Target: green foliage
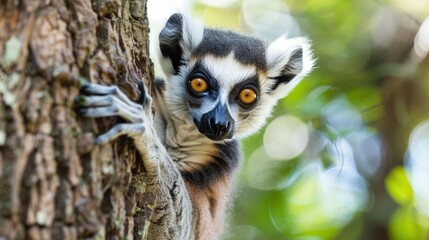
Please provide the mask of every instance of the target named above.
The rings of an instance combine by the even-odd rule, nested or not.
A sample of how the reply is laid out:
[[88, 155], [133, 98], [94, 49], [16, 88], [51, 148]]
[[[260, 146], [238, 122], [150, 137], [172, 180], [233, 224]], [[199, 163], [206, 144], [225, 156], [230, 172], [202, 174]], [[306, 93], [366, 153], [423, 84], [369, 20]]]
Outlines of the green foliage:
[[[412, 206], [403, 206], [403, 207], [396, 209], [390, 220], [389, 227], [389, 233], [392, 240], [413, 239], [426, 239], [428, 235], [428, 229], [426, 224], [426, 228], [416, 220], [423, 220], [419, 213], [414, 210]], [[427, 219], [425, 220], [427, 224]]]
[[413, 200], [413, 191], [411, 186], [406, 175], [406, 170], [402, 167], [397, 167], [393, 169], [392, 170], [389, 175], [385, 180], [386, 188], [389, 194], [398, 204], [405, 205], [409, 205]]

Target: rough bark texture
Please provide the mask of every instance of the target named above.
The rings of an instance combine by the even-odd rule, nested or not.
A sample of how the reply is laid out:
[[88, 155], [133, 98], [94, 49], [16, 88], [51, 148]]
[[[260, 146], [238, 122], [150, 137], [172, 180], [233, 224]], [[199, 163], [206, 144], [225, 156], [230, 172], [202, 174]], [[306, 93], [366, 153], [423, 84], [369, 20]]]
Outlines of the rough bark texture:
[[119, 86], [133, 100], [139, 95], [134, 83], [142, 79], [148, 81], [153, 79], [152, 64], [148, 57], [148, 23], [146, 15], [146, 0], [0, 0], [0, 239], [27, 239], [126, 238], [145, 238], [150, 217], [155, 201], [153, 193], [145, 193], [144, 172], [139, 157], [125, 138], [103, 147], [93, 146], [94, 136], [107, 130], [117, 119], [108, 119], [101, 122], [80, 118], [73, 107], [81, 82], [86, 81]]

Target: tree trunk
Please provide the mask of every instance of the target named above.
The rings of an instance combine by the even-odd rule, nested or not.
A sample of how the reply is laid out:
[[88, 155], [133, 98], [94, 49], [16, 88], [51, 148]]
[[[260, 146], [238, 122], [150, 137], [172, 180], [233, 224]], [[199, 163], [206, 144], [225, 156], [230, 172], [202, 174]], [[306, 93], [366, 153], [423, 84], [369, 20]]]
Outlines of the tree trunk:
[[137, 99], [139, 93], [134, 84], [142, 78], [150, 83], [153, 78], [152, 64], [148, 56], [148, 22], [146, 14], [146, 0], [0, 0], [0, 239], [52, 239], [103, 238], [121, 239], [126, 238], [144, 239], [147, 233], [149, 221], [155, 200], [154, 193], [145, 192], [144, 171], [141, 161], [126, 137], [103, 147], [93, 146], [95, 136], [105, 131], [115, 123], [115, 118], [96, 121], [82, 118], [76, 113], [73, 104], [83, 80], [109, 85], [116, 84], [132, 99]]
[[395, 14], [397, 33], [393, 38], [389, 45], [381, 49], [375, 49], [370, 65], [379, 67], [383, 64], [390, 67], [378, 80], [380, 84], [380, 90], [382, 94], [382, 104], [384, 115], [382, 119], [376, 124], [383, 142], [383, 161], [375, 176], [369, 182], [373, 191], [373, 199], [371, 209], [364, 213], [363, 230], [359, 239], [389, 239], [389, 222], [393, 214], [398, 206], [387, 192], [385, 180], [391, 172], [394, 167], [405, 165], [404, 159], [407, 149], [410, 135], [414, 127], [428, 117], [429, 103], [429, 98], [427, 81], [429, 74], [428, 68], [429, 58], [419, 63], [413, 61], [413, 48], [416, 35], [420, 27], [418, 23], [401, 14], [391, 13]]

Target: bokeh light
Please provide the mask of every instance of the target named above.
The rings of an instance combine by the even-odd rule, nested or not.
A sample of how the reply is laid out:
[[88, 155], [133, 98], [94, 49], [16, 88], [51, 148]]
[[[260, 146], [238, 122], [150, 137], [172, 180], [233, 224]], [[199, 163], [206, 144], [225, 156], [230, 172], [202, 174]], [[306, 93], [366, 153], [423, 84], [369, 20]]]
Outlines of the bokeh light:
[[351, 220], [355, 212], [365, 209], [368, 198], [366, 180], [352, 167], [335, 166], [325, 170], [321, 175], [318, 188], [320, 192], [321, 204], [321, 208], [326, 216], [332, 221], [336, 221], [339, 225], [344, 224]]
[[308, 130], [306, 124], [299, 119], [293, 116], [289, 115], [285, 115], [277, 118], [270, 123], [267, 128], [264, 135], [263, 141], [266, 152], [270, 157], [274, 159], [285, 160], [294, 158], [301, 154], [305, 148], [307, 144], [308, 140]]
[[211, 6], [219, 8], [223, 8], [228, 7], [238, 2], [236, 1], [238, 0], [215, 0], [217, 1], [209, 0], [200, 0], [200, 2], [209, 6]]
[[429, 49], [429, 17], [427, 17], [422, 24], [418, 33], [417, 34], [415, 39], [414, 50], [419, 59], [422, 60], [427, 56]]
[[342, 99], [338, 99], [333, 101], [326, 105], [322, 111], [322, 115], [329, 126], [339, 132], [346, 132], [361, 127], [362, 123], [361, 117], [359, 112], [347, 101]]
[[429, 217], [429, 186], [428, 188], [429, 180], [429, 120], [426, 120], [415, 128], [412, 133], [409, 140], [408, 157], [408, 161], [409, 179], [414, 192], [415, 203], [416, 207], [420, 212]]
[[[246, 169], [247, 182], [249, 186], [256, 189], [265, 190], [272, 190], [280, 188], [286, 186], [290, 179], [285, 179], [284, 175], [288, 173], [284, 171], [278, 161], [271, 158], [267, 153], [263, 147], [261, 147], [254, 151], [248, 160], [248, 163]], [[294, 169], [290, 169], [291, 172]]]
[[249, 27], [252, 31], [257, 33], [267, 39], [273, 40], [280, 35], [270, 29], [282, 29], [286, 30], [281, 34], [285, 34], [289, 36], [300, 36], [301, 34], [300, 28], [297, 22], [289, 13], [289, 8], [283, 1], [279, 0], [271, 0], [269, 4], [264, 0], [244, 0], [242, 4], [241, 10], [244, 22], [243, 23], [244, 26]]
[[377, 135], [373, 133], [369, 132], [361, 131], [357, 131], [347, 135], [347, 139], [349, 140], [351, 145], [354, 146], [354, 153], [353, 151], [356, 166], [360, 173], [367, 177], [374, 176], [381, 164], [382, 158], [382, 145], [381, 141]]

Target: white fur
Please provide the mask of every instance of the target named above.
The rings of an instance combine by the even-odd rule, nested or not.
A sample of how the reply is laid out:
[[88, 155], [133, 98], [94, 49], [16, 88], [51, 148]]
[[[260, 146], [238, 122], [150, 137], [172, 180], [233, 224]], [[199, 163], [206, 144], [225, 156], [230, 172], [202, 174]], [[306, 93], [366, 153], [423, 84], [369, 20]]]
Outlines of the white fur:
[[[200, 119], [203, 114], [209, 112], [220, 102], [227, 105], [230, 113], [235, 122], [235, 137], [241, 138], [252, 134], [260, 129], [264, 124], [278, 100], [288, 95], [305, 76], [310, 73], [314, 65], [314, 61], [309, 41], [305, 38], [297, 38], [289, 39], [285, 36], [280, 37], [269, 45], [266, 51], [267, 71], [266, 76], [264, 73], [258, 72], [256, 66], [250, 65], [245, 65], [236, 60], [233, 52], [225, 57], [216, 57], [213, 55], [205, 55], [200, 59], [192, 58], [191, 53], [198, 45], [202, 41], [204, 28], [200, 23], [192, 20], [183, 14], [183, 39], [182, 43], [184, 65], [180, 66], [178, 75], [169, 74], [169, 72], [165, 72], [167, 76], [166, 86], [167, 90], [165, 94], [167, 105], [172, 115], [183, 120], [187, 121], [187, 124], [193, 125], [193, 117]], [[205, 65], [212, 76], [219, 81], [220, 92], [219, 97], [216, 101], [209, 99], [205, 100], [198, 109], [192, 109], [185, 101], [187, 78], [194, 65], [198, 60]], [[261, 91], [258, 105], [248, 113], [247, 119], [240, 111], [241, 109], [235, 104], [228, 103], [232, 88], [238, 83], [256, 74], [259, 74]], [[298, 68], [293, 68], [291, 73], [296, 75], [289, 83], [281, 84], [275, 89], [271, 91], [274, 81], [271, 79], [280, 76], [287, 65], [290, 64], [291, 57], [298, 49], [302, 49], [302, 71]], [[164, 61], [168, 68], [172, 68], [170, 61]]]
[[174, 74], [174, 69], [172, 63], [169, 58], [163, 57], [163, 55], [161, 53], [160, 49], [158, 49], [159, 62], [162, 70], [164, 72], [165, 76], [168, 76]]
[[[240, 116], [240, 108], [235, 104], [231, 105], [228, 101], [230, 96], [230, 93], [234, 86], [239, 83], [258, 73], [255, 65], [244, 65], [236, 60], [233, 53], [232, 53], [225, 57], [215, 57], [211, 55], [207, 55], [202, 59], [202, 63], [206, 66], [212, 75], [219, 80], [219, 85], [220, 89], [219, 98], [222, 103], [227, 105], [230, 113], [235, 122], [235, 138], [241, 138], [250, 135], [262, 127], [265, 122], [266, 118], [270, 115], [272, 108], [276, 101], [264, 93], [266, 93], [269, 86], [266, 82], [261, 81], [261, 92], [258, 106], [249, 113], [251, 115], [247, 119], [243, 119]], [[213, 102], [207, 107], [203, 107], [204, 113], [212, 109], [217, 105]]]
[[234, 58], [234, 54], [230, 53], [227, 57], [215, 57], [211, 55], [208, 55], [203, 58], [203, 63], [214, 77], [219, 80], [220, 92], [220, 100], [222, 104], [226, 104], [229, 98], [229, 94], [233, 87], [240, 82], [250, 77], [255, 75], [257, 72], [256, 67], [252, 65], [244, 65], [240, 63]]
[[182, 14], [183, 19], [182, 34], [183, 39], [182, 46], [182, 47], [184, 51], [184, 60], [189, 60], [190, 57], [192, 52], [201, 42], [203, 38], [204, 27], [202, 23], [199, 21], [194, 20], [188, 16], [184, 14]]
[[306, 75], [310, 73], [314, 65], [315, 61], [313, 57], [310, 44], [307, 39], [302, 37], [289, 39], [284, 35], [280, 37], [270, 44], [267, 49], [266, 56], [268, 67], [268, 77], [271, 78], [279, 76], [281, 72], [290, 60], [291, 55], [298, 49], [301, 48], [303, 53], [302, 62], [302, 71], [294, 73], [297, 74], [293, 79], [293, 80], [286, 84], [281, 84], [274, 92], [272, 96], [277, 100], [284, 97], [288, 95]]
[[[267, 68], [268, 66], [267, 75], [268, 79], [261, 79], [261, 90], [260, 101], [257, 107], [251, 111], [254, 113], [252, 118], [242, 120], [240, 123], [241, 131], [237, 131], [237, 137], [242, 138], [251, 135], [260, 129], [270, 115], [274, 107], [278, 100], [287, 96], [312, 69], [315, 61], [313, 58], [310, 43], [306, 38], [297, 38], [289, 39], [285, 36], [282, 36], [268, 46], [266, 54]], [[291, 72], [297, 75], [288, 83], [279, 85], [273, 92], [269, 92], [274, 82], [269, 78], [272, 78], [280, 76], [285, 67], [289, 63], [291, 55], [301, 47], [303, 53], [302, 64], [302, 71]]]

